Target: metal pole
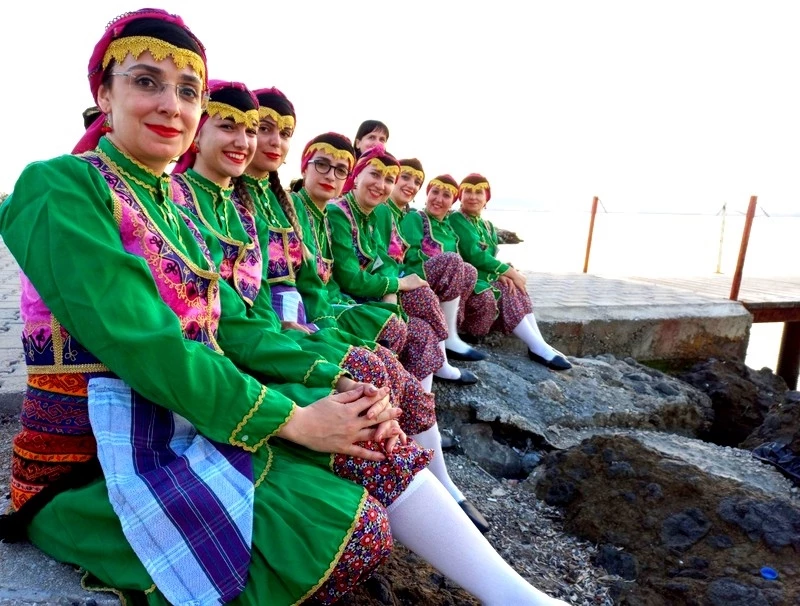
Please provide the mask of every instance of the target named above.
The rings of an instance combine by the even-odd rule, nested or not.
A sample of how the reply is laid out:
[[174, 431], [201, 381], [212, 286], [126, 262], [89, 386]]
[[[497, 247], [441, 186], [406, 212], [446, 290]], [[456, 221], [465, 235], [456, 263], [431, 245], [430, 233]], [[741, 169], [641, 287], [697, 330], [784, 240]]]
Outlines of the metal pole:
[[730, 300], [738, 300], [738, 297], [742, 279], [743, 270], [749, 239], [752, 224], [755, 213], [757, 202], [757, 196], [751, 196], [746, 216], [737, 264], [730, 292]]
[[587, 273], [588, 269], [593, 233], [595, 218], [597, 212], [598, 202], [599, 200], [597, 196], [594, 196], [592, 204], [591, 215], [589, 230], [586, 249], [584, 266], [583, 269], [583, 273]]
[[721, 264], [723, 252], [723, 247], [725, 227], [726, 215], [726, 211], [727, 203], [724, 203], [721, 212], [722, 213], [721, 228], [719, 245], [717, 265], [715, 273], [721, 274]]

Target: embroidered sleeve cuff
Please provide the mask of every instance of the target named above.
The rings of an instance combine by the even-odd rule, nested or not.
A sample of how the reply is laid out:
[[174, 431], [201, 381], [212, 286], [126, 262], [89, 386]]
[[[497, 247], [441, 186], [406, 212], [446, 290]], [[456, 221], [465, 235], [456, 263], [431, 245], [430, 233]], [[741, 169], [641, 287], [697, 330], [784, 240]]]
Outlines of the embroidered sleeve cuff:
[[277, 433], [290, 418], [296, 408], [296, 404], [290, 399], [274, 390], [269, 390], [266, 386], [262, 386], [259, 395], [250, 409], [236, 426], [228, 440], [230, 444], [241, 448], [249, 452], [255, 452], [264, 445], [271, 436]]
[[496, 271], [498, 274], [502, 274], [506, 272], [511, 266], [508, 264], [503, 263], [499, 263], [498, 267]]
[[329, 387], [335, 384], [338, 379], [344, 372], [341, 368], [329, 362], [321, 360], [317, 360], [304, 376], [303, 384], [309, 387]]
[[393, 278], [386, 278], [387, 282], [386, 290], [384, 291], [384, 295], [392, 293], [393, 294], [399, 292], [399, 278], [391, 277]]

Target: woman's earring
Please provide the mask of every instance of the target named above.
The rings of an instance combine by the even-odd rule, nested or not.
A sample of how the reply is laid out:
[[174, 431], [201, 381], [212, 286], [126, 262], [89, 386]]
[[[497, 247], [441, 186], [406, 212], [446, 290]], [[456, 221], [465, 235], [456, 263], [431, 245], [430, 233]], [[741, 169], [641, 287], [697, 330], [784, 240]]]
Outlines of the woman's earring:
[[103, 124], [101, 127], [101, 133], [105, 134], [113, 132], [113, 129], [111, 121], [111, 115], [109, 112], [105, 117]]

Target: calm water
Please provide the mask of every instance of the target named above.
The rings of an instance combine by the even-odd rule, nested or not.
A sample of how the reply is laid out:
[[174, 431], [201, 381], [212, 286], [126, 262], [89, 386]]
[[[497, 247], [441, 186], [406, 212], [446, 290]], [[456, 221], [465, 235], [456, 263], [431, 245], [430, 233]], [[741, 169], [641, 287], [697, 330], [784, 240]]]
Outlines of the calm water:
[[[726, 216], [723, 229], [721, 216], [618, 213], [598, 213], [595, 223], [589, 267], [591, 273], [614, 276], [670, 276], [681, 277], [711, 275], [718, 272], [732, 277], [736, 266], [744, 224], [744, 215]], [[514, 231], [524, 240], [523, 244], [502, 246], [499, 256], [521, 268], [545, 272], [582, 272], [590, 218], [589, 212], [541, 212], [489, 209], [485, 215], [499, 227]], [[762, 215], [755, 218], [752, 226], [744, 269], [744, 276], [797, 276], [800, 272], [800, 257], [796, 243], [800, 234], [800, 216], [767, 217]], [[783, 324], [757, 324], [752, 327], [746, 363], [753, 368], [775, 368]]]

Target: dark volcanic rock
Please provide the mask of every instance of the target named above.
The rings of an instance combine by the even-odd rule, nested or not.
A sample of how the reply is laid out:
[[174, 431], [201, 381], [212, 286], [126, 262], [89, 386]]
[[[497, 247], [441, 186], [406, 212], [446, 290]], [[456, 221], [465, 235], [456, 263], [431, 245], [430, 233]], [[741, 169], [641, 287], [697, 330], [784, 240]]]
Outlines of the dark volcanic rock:
[[736, 445], [742, 442], [764, 422], [765, 418], [772, 407], [783, 402], [788, 388], [782, 379], [767, 369], [756, 371], [739, 362], [712, 360], [695, 365], [689, 372], [680, 375], [681, 379], [706, 393], [711, 399], [714, 412], [714, 422], [705, 439], [721, 445]]
[[772, 407], [764, 420], [763, 424], [754, 430], [740, 446], [751, 450], [767, 442], [775, 442], [788, 446], [795, 455], [800, 456], [800, 391], [790, 391], [785, 394], [784, 401]]
[[[526, 484], [532, 487], [541, 499], [565, 509], [567, 531], [602, 545], [595, 560], [612, 573], [636, 582], [619, 593], [619, 604], [671, 605], [676, 604], [765, 605], [800, 604], [800, 505], [703, 470], [650, 448], [630, 436], [594, 436], [576, 447], [547, 455]], [[766, 564], [779, 571], [779, 579], [771, 581], [761, 578], [759, 571]]]

